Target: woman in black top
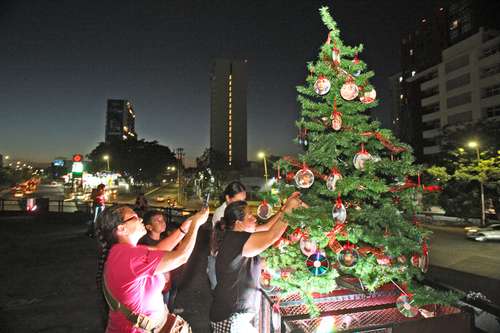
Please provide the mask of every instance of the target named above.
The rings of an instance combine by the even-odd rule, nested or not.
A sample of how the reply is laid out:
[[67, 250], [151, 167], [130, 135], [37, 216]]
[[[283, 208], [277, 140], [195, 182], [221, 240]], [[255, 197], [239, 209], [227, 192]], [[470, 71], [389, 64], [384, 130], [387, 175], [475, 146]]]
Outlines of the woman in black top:
[[300, 206], [305, 206], [299, 198], [299, 193], [294, 193], [288, 199], [285, 205], [280, 210], [266, 225], [257, 226], [255, 217], [251, 214], [246, 201], [236, 201], [227, 206], [221, 223], [224, 233], [217, 258], [216, 265], [217, 284], [210, 314], [211, 327], [214, 333], [235, 332], [241, 332], [248, 333], [257, 332], [256, 328], [252, 325], [252, 321], [258, 310], [258, 302], [259, 278], [261, 269], [259, 254], [269, 247], [281, 237], [287, 227], [287, 223], [283, 220], [284, 214]]

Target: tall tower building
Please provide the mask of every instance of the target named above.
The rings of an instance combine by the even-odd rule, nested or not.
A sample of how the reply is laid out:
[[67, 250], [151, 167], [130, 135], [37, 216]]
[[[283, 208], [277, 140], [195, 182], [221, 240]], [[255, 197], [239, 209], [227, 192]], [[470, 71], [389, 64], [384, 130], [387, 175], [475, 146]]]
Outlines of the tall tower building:
[[107, 104], [106, 126], [105, 133], [105, 142], [107, 143], [126, 140], [137, 140], [137, 134], [135, 131], [135, 114], [130, 101], [126, 100], [108, 99]]
[[210, 141], [210, 147], [214, 153], [214, 156], [220, 156], [215, 161], [211, 161], [212, 165], [219, 168], [231, 168], [238, 169], [244, 167], [247, 163], [247, 112], [246, 108], [247, 102], [247, 61], [220, 59], [214, 61], [210, 77], [211, 93]]

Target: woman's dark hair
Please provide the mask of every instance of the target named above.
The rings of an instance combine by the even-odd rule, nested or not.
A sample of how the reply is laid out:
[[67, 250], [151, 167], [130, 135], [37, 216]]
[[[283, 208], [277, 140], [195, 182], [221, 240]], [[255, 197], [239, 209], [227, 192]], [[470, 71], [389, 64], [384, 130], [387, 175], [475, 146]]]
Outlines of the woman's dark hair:
[[229, 204], [224, 211], [224, 215], [219, 224], [222, 231], [223, 230], [233, 230], [236, 221], [243, 221], [246, 214], [246, 208], [248, 205], [246, 201], [236, 201]]
[[226, 187], [223, 194], [223, 199], [222, 201], [224, 202], [226, 196], [233, 197], [237, 194], [241, 192], [246, 192], [246, 188], [245, 187], [241, 182], [237, 181], [232, 181], [234, 182], [229, 183]]
[[226, 230], [233, 230], [236, 220], [243, 221], [246, 213], [246, 208], [248, 205], [246, 201], [236, 201], [231, 203], [225, 208], [224, 215], [219, 222], [216, 223], [214, 233], [212, 234], [211, 245], [211, 251], [216, 254], [220, 248]]
[[103, 296], [102, 289], [103, 274], [104, 266], [110, 250], [113, 245], [117, 243], [115, 232], [117, 226], [123, 223], [123, 212], [126, 208], [130, 208], [126, 205], [117, 205], [105, 209], [99, 214], [96, 220], [95, 233], [98, 244], [98, 266], [96, 278], [97, 287], [101, 305], [100, 307], [102, 320], [105, 326], [107, 322], [108, 306]]
[[145, 213], [143, 217], [143, 224], [146, 225], [150, 225], [152, 222], [154, 217], [159, 215], [163, 216], [164, 215], [162, 211], [158, 210], [150, 210]]

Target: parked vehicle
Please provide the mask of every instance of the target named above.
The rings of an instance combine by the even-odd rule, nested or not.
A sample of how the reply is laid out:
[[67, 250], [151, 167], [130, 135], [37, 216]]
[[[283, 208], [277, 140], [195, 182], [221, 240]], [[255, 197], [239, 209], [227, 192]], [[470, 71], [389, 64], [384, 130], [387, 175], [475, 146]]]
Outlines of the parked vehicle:
[[482, 242], [488, 240], [500, 240], [500, 224], [492, 224], [485, 227], [465, 227], [466, 232], [466, 236], [471, 239]]

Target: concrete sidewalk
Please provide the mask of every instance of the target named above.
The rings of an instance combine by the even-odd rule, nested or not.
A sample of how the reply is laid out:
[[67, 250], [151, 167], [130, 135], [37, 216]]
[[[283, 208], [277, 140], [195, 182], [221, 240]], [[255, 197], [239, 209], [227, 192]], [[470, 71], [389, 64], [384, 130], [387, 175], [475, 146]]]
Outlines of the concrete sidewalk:
[[[2, 325], [0, 332], [48, 332], [52, 333], [65, 332], [103, 332], [96, 300], [98, 295], [95, 283], [95, 277], [97, 262], [95, 240], [86, 237], [86, 219], [80, 217], [76, 214], [51, 214], [45, 218], [5, 219], [0, 214], [0, 233], [4, 235], [0, 247], [0, 258], [3, 268], [0, 272], [0, 321]], [[199, 236], [198, 244], [188, 264], [177, 298], [177, 307], [185, 308], [182, 316], [193, 326], [193, 332], [208, 332], [208, 314], [211, 298], [205, 272], [207, 257], [208, 231], [202, 231]]]

